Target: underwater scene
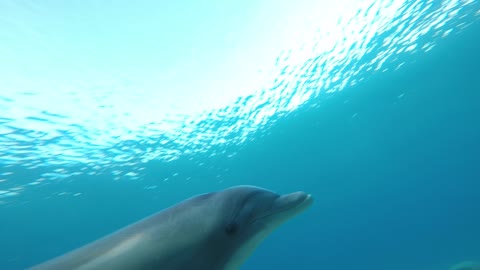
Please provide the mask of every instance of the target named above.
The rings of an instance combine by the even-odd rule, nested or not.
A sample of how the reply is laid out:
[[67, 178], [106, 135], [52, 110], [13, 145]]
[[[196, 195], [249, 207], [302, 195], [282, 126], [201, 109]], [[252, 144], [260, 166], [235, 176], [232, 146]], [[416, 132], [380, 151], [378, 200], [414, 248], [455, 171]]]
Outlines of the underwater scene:
[[259, 0], [229, 1], [124, 1], [72, 1], [0, 0], [0, 270], [40, 269], [61, 270], [75, 269], [250, 270], [262, 269], [397, 270], [480, 270], [480, 2], [476, 0], [389, 0], [287, 1]]

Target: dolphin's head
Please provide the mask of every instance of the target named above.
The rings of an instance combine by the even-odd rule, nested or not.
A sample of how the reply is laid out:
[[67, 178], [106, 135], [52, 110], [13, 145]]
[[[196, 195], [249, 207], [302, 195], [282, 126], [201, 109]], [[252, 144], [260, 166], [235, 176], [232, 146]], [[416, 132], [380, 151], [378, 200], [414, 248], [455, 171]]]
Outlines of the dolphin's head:
[[237, 186], [218, 192], [208, 194], [208, 198], [204, 203], [208, 204], [210, 211], [203, 214], [207, 215], [211, 215], [215, 221], [210, 228], [210, 232], [207, 237], [208, 245], [213, 252], [212, 256], [217, 256], [217, 258], [223, 258], [221, 269], [238, 269], [259, 244], [275, 229], [289, 219], [298, 214], [310, 206], [313, 200], [311, 196], [303, 192], [297, 192], [284, 195], [280, 195], [268, 190], [252, 186]]

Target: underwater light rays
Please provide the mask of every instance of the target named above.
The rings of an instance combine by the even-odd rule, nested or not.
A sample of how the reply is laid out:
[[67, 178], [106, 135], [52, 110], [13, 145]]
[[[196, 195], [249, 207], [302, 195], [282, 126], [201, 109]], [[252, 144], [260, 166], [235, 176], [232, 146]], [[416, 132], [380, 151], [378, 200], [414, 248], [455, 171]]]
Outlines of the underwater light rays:
[[[0, 81], [0, 164], [18, 166], [28, 169], [84, 166], [94, 173], [117, 171], [121, 167], [127, 167], [125, 175], [114, 175], [118, 179], [134, 176], [138, 178], [145, 163], [154, 160], [171, 161], [183, 156], [204, 153], [230, 155], [224, 151], [229, 146], [240, 145], [252, 139], [252, 135], [308, 102], [317, 100], [324, 95], [340, 91], [365, 79], [373, 73], [402, 67], [405, 63], [401, 56], [430, 51], [439, 40], [466, 27], [480, 16], [474, 1], [443, 1], [439, 4], [433, 1], [355, 1], [359, 8], [351, 14], [339, 14], [336, 20], [328, 21], [326, 25], [309, 26], [308, 30], [282, 51], [274, 62], [244, 86], [253, 88], [230, 103], [222, 96], [221, 101], [213, 102], [216, 94], [212, 89], [227, 91], [229, 78], [201, 78], [202, 86], [210, 89], [190, 89], [190, 91], [204, 91], [209, 95], [200, 99], [188, 96], [188, 85], [181, 82], [178, 90], [185, 95], [168, 96], [169, 91], [175, 91], [175, 81], [162, 85], [163, 80], [169, 79], [173, 74], [160, 76], [158, 72], [146, 72], [144, 77], [130, 77], [124, 73], [107, 76], [100, 74], [79, 74], [74, 81], [60, 78], [54, 82], [33, 77], [5, 78]], [[44, 174], [44, 178], [54, 180], [73, 173], [66, 170], [50, 174]], [[195, 74], [181, 74], [185, 81]], [[192, 106], [196, 103], [206, 102], [208, 106]], [[321, 16], [321, 7], [314, 6]], [[207, 70], [210, 63], [202, 63]], [[182, 72], [177, 65], [175, 73]], [[101, 164], [102, 170], [93, 169]], [[210, 79], [220, 81], [209, 84]], [[6, 182], [13, 177], [6, 175]], [[308, 23], [315, 19], [309, 16]]]

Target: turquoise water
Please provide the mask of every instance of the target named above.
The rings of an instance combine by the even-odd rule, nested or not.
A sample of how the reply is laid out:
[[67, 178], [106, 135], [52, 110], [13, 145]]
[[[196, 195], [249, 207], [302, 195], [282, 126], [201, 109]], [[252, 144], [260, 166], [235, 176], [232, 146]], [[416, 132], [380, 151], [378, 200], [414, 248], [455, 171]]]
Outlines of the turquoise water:
[[214, 2], [171, 4], [142, 1], [132, 4], [125, 1], [97, 3], [93, 1], [67, 2], [3, 1], [0, 5], [0, 223], [0, 269], [22, 269], [88, 242], [190, 196], [239, 184], [253, 184], [281, 192], [303, 190], [315, 195], [315, 204], [306, 212], [288, 223], [267, 239], [242, 269], [446, 269], [463, 260], [480, 260], [480, 170], [480, 126], [477, 119], [480, 114], [480, 5], [474, 1], [347, 1], [324, 5], [309, 1], [286, 3], [252, 1], [224, 4]]

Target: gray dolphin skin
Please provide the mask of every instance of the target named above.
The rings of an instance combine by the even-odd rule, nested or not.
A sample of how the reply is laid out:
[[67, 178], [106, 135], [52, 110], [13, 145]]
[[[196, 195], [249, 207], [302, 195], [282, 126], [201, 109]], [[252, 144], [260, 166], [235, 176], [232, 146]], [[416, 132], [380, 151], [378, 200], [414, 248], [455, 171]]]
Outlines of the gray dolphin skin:
[[268, 190], [253, 186], [236, 186], [220, 191], [199, 195], [186, 200], [87, 245], [34, 267], [29, 270], [166, 270], [236, 270], [241, 266], [263, 240], [274, 230], [283, 223], [306, 209], [313, 201], [311, 195], [301, 192], [280, 195]]

